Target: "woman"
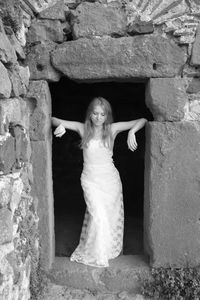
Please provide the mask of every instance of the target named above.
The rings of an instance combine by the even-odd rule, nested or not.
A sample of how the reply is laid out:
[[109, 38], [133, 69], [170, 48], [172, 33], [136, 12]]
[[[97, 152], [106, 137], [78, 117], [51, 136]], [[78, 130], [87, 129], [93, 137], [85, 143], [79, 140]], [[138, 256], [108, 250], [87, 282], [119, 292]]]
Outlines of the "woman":
[[123, 242], [124, 218], [122, 186], [119, 174], [113, 163], [113, 148], [116, 135], [123, 131], [129, 130], [128, 137], [128, 148], [133, 151], [137, 149], [137, 145], [135, 133], [145, 125], [146, 121], [144, 118], [130, 121], [113, 123], [112, 110], [108, 101], [101, 97], [96, 97], [90, 104], [87, 110], [85, 123], [64, 120], [56, 118], [52, 118], [53, 125], [57, 127], [54, 133], [56, 137], [61, 137], [65, 132], [68, 129], [78, 132], [81, 138], [81, 147], [83, 151], [84, 166], [81, 176], [81, 183], [84, 194], [84, 198], [87, 206], [84, 219], [79, 245], [72, 254], [70, 259], [84, 264], [99, 267], [109, 267], [108, 261], [118, 256], [122, 250]]

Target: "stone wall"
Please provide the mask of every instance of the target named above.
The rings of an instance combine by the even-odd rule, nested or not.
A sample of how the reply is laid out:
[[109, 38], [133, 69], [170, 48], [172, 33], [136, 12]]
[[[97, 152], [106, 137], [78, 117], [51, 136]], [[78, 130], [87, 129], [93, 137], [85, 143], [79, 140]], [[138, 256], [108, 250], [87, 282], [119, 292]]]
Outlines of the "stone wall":
[[32, 162], [31, 138], [29, 129], [32, 122], [31, 117], [34, 107], [34, 103], [26, 98], [29, 85], [29, 79], [30, 75], [28, 66], [24, 62], [26, 56], [23, 48], [25, 39], [25, 29], [23, 12], [20, 7], [18, 1], [0, 1], [0, 110], [0, 298], [3, 300], [14, 300], [30, 299], [30, 280], [33, 285], [36, 284], [37, 278], [39, 255], [39, 244], [37, 206], [37, 200], [33, 193], [32, 188], [33, 179]]
[[63, 76], [83, 82], [106, 81], [128, 81], [133, 82], [137, 79], [148, 81], [146, 92], [146, 103], [154, 115], [154, 121], [147, 125], [147, 135], [145, 181], [145, 247], [153, 266], [174, 265], [178, 266], [195, 265], [200, 262], [199, 225], [199, 157], [200, 83], [200, 3], [192, 0], [144, 0], [122, 1], [106, 0], [92, 1], [70, 0], [24, 0], [6, 1], [0, 0], [0, 120], [0, 282], [1, 299], [30, 299], [29, 285], [31, 274], [37, 269], [39, 258], [42, 268], [49, 270], [54, 258], [53, 199], [51, 165], [51, 136], [50, 132], [51, 100], [47, 82], [57, 81]]

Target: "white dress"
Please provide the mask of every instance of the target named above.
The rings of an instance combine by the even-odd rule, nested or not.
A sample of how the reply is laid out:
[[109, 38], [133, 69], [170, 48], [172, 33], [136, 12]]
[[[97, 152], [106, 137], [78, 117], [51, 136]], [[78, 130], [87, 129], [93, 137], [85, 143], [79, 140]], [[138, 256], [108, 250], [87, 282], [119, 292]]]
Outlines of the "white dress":
[[123, 198], [122, 193], [122, 186], [119, 174], [113, 163], [112, 155], [113, 155], [112, 151], [99, 140], [92, 139], [89, 143], [88, 147], [83, 150], [84, 165], [81, 177], [81, 184], [83, 189], [85, 201], [87, 206], [81, 233], [79, 244], [71, 256], [69, 260], [97, 267], [108, 267], [108, 260], [117, 257], [121, 252], [123, 244], [124, 220]]

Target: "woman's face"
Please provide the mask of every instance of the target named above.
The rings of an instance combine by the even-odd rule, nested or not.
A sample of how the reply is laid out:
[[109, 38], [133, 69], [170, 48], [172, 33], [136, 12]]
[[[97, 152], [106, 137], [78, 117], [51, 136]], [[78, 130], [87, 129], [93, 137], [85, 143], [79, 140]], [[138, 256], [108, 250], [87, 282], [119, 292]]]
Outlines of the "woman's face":
[[102, 126], [106, 120], [107, 117], [104, 110], [102, 106], [98, 105], [96, 106], [95, 106], [91, 114], [91, 118], [93, 125], [98, 126]]

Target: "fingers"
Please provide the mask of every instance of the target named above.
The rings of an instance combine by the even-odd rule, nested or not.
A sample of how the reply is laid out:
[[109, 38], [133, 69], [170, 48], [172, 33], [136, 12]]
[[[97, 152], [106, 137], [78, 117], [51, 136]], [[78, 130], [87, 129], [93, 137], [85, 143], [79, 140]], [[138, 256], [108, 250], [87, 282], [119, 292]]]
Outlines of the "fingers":
[[66, 131], [64, 126], [61, 124], [55, 129], [54, 134], [56, 137], [62, 137], [62, 135], [64, 135]]
[[137, 144], [135, 137], [136, 136], [129, 136], [127, 141], [128, 147], [131, 151], [135, 151], [136, 150], [138, 145]]

